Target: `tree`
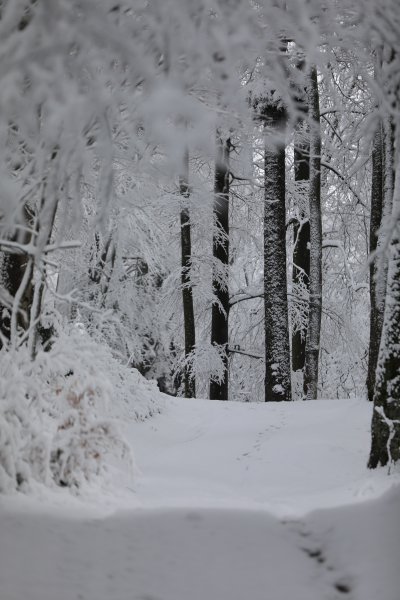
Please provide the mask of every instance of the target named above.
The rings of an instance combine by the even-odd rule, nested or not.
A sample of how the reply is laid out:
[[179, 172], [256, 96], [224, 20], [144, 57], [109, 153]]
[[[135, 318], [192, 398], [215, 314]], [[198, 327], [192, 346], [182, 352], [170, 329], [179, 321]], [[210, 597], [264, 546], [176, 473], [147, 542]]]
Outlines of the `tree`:
[[298, 303], [296, 313], [300, 318], [292, 319], [292, 371], [303, 371], [305, 363], [305, 353], [307, 328], [303, 318], [304, 314], [303, 301], [306, 296], [308, 301], [309, 287], [310, 255], [309, 247], [310, 241], [309, 206], [308, 200], [310, 169], [310, 152], [309, 129], [307, 123], [308, 104], [307, 91], [303, 84], [305, 63], [304, 57], [298, 56], [296, 60], [296, 74], [300, 76], [300, 82], [298, 96], [296, 100], [298, 115], [294, 135], [294, 177], [295, 205], [296, 213], [293, 219], [293, 255], [292, 278], [292, 292]]
[[[378, 275], [377, 270], [377, 260], [372, 260], [369, 267], [370, 281], [370, 329], [367, 386], [368, 399], [372, 402], [373, 398], [375, 385], [375, 379], [383, 321], [385, 292], [378, 295], [377, 283], [376, 279]], [[383, 135], [381, 122], [379, 121], [373, 140], [372, 151], [372, 169], [371, 202], [369, 245], [371, 255], [376, 251], [379, 231], [382, 223], [383, 193], [383, 171], [384, 167], [383, 160]]]
[[280, 103], [267, 103], [262, 110], [265, 128], [268, 132], [265, 137], [264, 158], [264, 174], [265, 178], [264, 199], [264, 305], [265, 315], [264, 319], [265, 329], [265, 401], [274, 401], [291, 400], [291, 377], [289, 339], [287, 281], [286, 264], [286, 207], [285, 184], [285, 148], [284, 129], [286, 118], [285, 108]]
[[213, 288], [216, 298], [212, 306], [211, 337], [211, 343], [222, 347], [223, 357], [224, 375], [222, 381], [210, 380], [210, 399], [228, 400], [228, 367], [229, 303], [229, 286], [228, 281], [229, 259], [229, 156], [231, 145], [230, 138], [224, 140], [218, 133], [217, 140], [217, 152], [215, 166], [214, 199], [214, 219], [215, 217], [213, 240]]
[[400, 356], [399, 351], [400, 329], [400, 164], [399, 154], [395, 151], [399, 144], [400, 123], [398, 117], [400, 102], [400, 90], [397, 78], [393, 78], [392, 73], [399, 70], [399, 50], [396, 36], [391, 35], [398, 27], [400, 12], [388, 1], [391, 19], [382, 44], [382, 59], [378, 73], [379, 89], [379, 100], [385, 104], [382, 128], [383, 142], [383, 182], [382, 217], [376, 250], [378, 265], [375, 287], [377, 309], [384, 310], [373, 396], [373, 412], [371, 430], [371, 449], [368, 463], [369, 469], [387, 465], [400, 460]]
[[[310, 226], [308, 212], [308, 208], [303, 200], [308, 199], [308, 190], [304, 188], [309, 182], [310, 171], [309, 156], [310, 151], [309, 140], [305, 139], [304, 134], [299, 127], [295, 134], [294, 149], [294, 170], [295, 184], [298, 198], [302, 200], [301, 204], [298, 208], [298, 215], [294, 222], [293, 233], [294, 240], [293, 247], [293, 259], [292, 282], [294, 287], [299, 286], [305, 288], [306, 294], [309, 290], [310, 264], [310, 252], [309, 248], [310, 240]], [[306, 337], [306, 331], [298, 323], [297, 326], [292, 332], [292, 367], [293, 371], [303, 370], [305, 363]]]
[[[183, 206], [180, 213], [181, 233], [181, 277], [184, 325], [185, 348], [185, 358], [187, 359], [194, 350], [196, 345], [193, 294], [190, 274], [191, 268], [191, 228], [189, 210], [187, 203], [190, 195], [189, 184], [189, 154], [187, 149], [184, 154], [183, 163], [183, 171], [179, 179], [179, 187], [183, 202]], [[186, 364], [184, 376], [184, 394], [186, 398], [195, 397], [195, 379], [191, 374], [188, 366]]]
[[322, 307], [322, 228], [321, 205], [321, 148], [318, 76], [316, 67], [312, 67], [310, 71], [308, 88], [310, 136], [310, 192], [309, 199], [310, 221], [310, 271], [309, 288], [310, 292], [309, 311], [309, 319], [306, 342], [305, 355], [304, 390], [307, 399], [316, 399], [318, 392], [318, 371], [320, 344], [320, 338]]
[[383, 325], [376, 376], [374, 396], [374, 406], [371, 431], [372, 435], [370, 456], [368, 464], [369, 468], [375, 468], [380, 465], [384, 466], [400, 459], [400, 354], [398, 350], [400, 337], [400, 236], [399, 232], [400, 218], [400, 165], [398, 161], [396, 172], [396, 183], [392, 227], [393, 238], [391, 242], [388, 275], [388, 281]]

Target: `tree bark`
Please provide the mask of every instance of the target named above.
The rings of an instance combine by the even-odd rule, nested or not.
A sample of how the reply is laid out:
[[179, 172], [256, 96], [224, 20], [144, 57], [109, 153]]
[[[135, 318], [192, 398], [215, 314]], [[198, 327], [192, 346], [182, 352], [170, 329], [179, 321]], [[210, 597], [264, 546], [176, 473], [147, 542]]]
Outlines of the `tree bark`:
[[276, 105], [268, 105], [263, 112], [266, 126], [270, 128], [274, 138], [272, 142], [266, 137], [264, 153], [265, 182], [264, 227], [264, 297], [265, 319], [265, 401], [291, 401], [291, 380], [288, 313], [287, 277], [286, 266], [286, 222], [285, 187], [285, 157], [284, 126], [286, 117], [284, 109]]
[[[400, 329], [400, 239], [397, 228], [391, 244], [384, 318], [376, 376], [376, 382], [374, 396], [374, 408], [372, 420], [372, 434], [371, 449], [368, 466], [372, 468], [400, 460], [400, 355], [399, 351]], [[394, 207], [392, 218], [399, 227], [400, 217], [400, 163], [397, 167]]]
[[[372, 155], [371, 209], [370, 222], [369, 245], [370, 254], [377, 249], [378, 233], [382, 221], [383, 199], [383, 138], [382, 125], [380, 122], [373, 138]], [[370, 331], [369, 352], [367, 382], [368, 399], [372, 402], [374, 393], [377, 363], [383, 322], [384, 299], [378, 297], [376, 286], [377, 268], [377, 262], [375, 259], [370, 265], [369, 269], [370, 277]]]
[[[385, 251], [387, 232], [392, 217], [394, 186], [394, 125], [392, 116], [387, 115], [379, 124], [373, 140], [372, 157], [371, 215], [370, 220], [370, 253], [376, 251], [377, 255], [370, 264], [370, 335], [367, 386], [368, 400], [373, 401], [376, 378], [376, 372], [383, 325], [388, 275], [388, 258]], [[375, 78], [378, 82], [380, 72], [382, 68], [382, 48], [376, 51]], [[393, 61], [394, 55], [390, 55]]]
[[211, 334], [211, 343], [216, 345], [223, 346], [224, 375], [222, 381], [210, 381], [210, 399], [223, 400], [228, 400], [228, 356], [227, 352], [229, 331], [228, 327], [229, 321], [229, 289], [228, 280], [229, 258], [229, 163], [230, 139], [224, 140], [218, 137], [217, 142], [217, 152], [215, 168], [214, 197], [214, 213], [215, 219], [213, 241], [213, 256], [214, 260], [213, 279], [213, 288], [217, 302], [213, 302], [212, 311]]
[[[181, 232], [181, 277], [183, 306], [184, 326], [185, 352], [185, 359], [195, 349], [195, 328], [193, 296], [190, 273], [191, 267], [191, 228], [189, 212], [187, 201], [190, 195], [188, 179], [189, 175], [189, 158], [188, 151], [185, 151], [183, 162], [182, 174], [179, 178], [179, 189], [184, 203], [180, 214]], [[195, 397], [195, 378], [191, 376], [190, 369], [186, 365], [184, 375], [184, 394], [186, 398]]]
[[310, 191], [309, 196], [310, 218], [310, 244], [309, 317], [305, 353], [304, 386], [304, 392], [307, 399], [317, 399], [318, 387], [318, 375], [322, 305], [322, 229], [321, 206], [321, 178], [320, 174], [321, 158], [320, 114], [319, 103], [318, 77], [316, 68], [312, 67], [309, 76], [309, 80], [307, 88], [310, 134]]
[[[299, 207], [299, 212], [300, 222], [295, 222], [294, 227], [293, 267], [292, 274], [292, 281], [294, 285], [303, 283], [308, 291], [309, 285], [310, 263], [310, 253], [309, 249], [310, 239], [310, 226], [308, 212], [304, 207]], [[309, 160], [310, 146], [298, 133], [295, 136], [294, 159], [294, 169], [295, 183], [300, 193], [303, 192], [303, 188], [305, 183], [309, 182], [310, 168]], [[305, 362], [306, 333], [300, 329], [292, 332], [292, 371], [303, 370]]]

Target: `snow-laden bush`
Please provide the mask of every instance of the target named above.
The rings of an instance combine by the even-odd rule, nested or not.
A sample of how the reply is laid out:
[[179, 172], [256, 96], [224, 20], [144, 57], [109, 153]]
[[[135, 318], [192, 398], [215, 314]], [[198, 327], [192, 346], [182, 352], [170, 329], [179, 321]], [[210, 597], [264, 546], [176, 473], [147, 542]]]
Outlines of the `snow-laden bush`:
[[31, 363], [26, 348], [22, 348], [15, 352], [7, 352], [3, 350], [0, 357], [0, 492], [9, 492], [21, 486], [30, 479], [34, 479], [48, 483], [50, 479], [50, 448], [51, 436], [43, 426], [44, 405], [40, 391], [40, 380]]
[[33, 362], [25, 345], [13, 351], [4, 349], [0, 352], [0, 492], [8, 493], [17, 489], [28, 490], [34, 481], [49, 485], [67, 486], [77, 490], [96, 480], [108, 481], [116, 470], [129, 480], [132, 475], [132, 452], [118, 430], [118, 418], [144, 418], [158, 409], [154, 385], [144, 380], [137, 372], [118, 363], [106, 347], [96, 344], [82, 331], [75, 329], [67, 335], [61, 332], [49, 352], [40, 351]]

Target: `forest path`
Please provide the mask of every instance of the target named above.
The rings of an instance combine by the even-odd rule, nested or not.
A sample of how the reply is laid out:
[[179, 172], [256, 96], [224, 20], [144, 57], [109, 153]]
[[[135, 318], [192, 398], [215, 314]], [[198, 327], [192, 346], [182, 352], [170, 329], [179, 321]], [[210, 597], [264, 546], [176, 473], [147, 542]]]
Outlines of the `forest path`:
[[138, 502], [147, 507], [185, 507], [189, 506], [264, 509], [279, 517], [298, 517], [316, 508], [339, 506], [381, 494], [386, 478], [382, 476], [376, 480], [376, 475], [367, 471], [366, 464], [370, 441], [371, 406], [364, 401], [348, 400], [288, 403], [254, 404], [197, 400], [168, 399], [164, 412], [143, 423], [133, 423], [127, 427], [126, 434], [134, 449], [136, 462], [141, 472], [134, 485]]
[[2, 600], [264, 600], [335, 600], [334, 588], [319, 577], [317, 565], [297, 546], [297, 536], [267, 513], [222, 509], [156, 509], [122, 513], [103, 519], [68, 519], [52, 516], [17, 515], [1, 521], [0, 588]]
[[[382, 497], [378, 496], [398, 479], [387, 478], [384, 472], [369, 474], [364, 467], [371, 407], [361, 402], [317, 402], [267, 406], [170, 399], [163, 413], [145, 422], [124, 425], [127, 437], [132, 441], [140, 474], [136, 475], [135, 490], [111, 499], [103, 497], [73, 505], [61, 493], [55, 504], [51, 498], [0, 501], [0, 600], [301, 600], [398, 600], [399, 579], [398, 554], [400, 493], [398, 487]], [[306, 514], [325, 505], [325, 510]], [[360, 502], [376, 495], [377, 500]]]

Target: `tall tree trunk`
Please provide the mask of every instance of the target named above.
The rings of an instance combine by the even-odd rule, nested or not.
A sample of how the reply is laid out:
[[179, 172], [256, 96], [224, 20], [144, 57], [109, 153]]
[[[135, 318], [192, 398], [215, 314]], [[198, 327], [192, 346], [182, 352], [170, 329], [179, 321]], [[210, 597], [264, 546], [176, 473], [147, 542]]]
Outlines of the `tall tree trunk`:
[[[372, 420], [372, 438], [371, 449], [368, 466], [372, 468], [400, 460], [400, 355], [399, 351], [400, 329], [400, 237], [397, 229], [394, 234], [390, 249], [387, 289], [384, 317], [377, 370], [374, 397], [374, 408]], [[395, 195], [392, 219], [396, 221], [398, 228], [400, 223], [400, 162], [397, 166]]]
[[284, 136], [285, 110], [275, 105], [268, 105], [264, 111], [265, 125], [271, 129], [274, 138], [272, 142], [266, 137], [264, 153], [265, 163], [264, 245], [264, 297], [265, 319], [265, 401], [274, 401], [291, 400], [291, 378], [288, 315], [287, 279], [286, 264], [286, 216], [285, 193], [285, 147]]
[[211, 343], [223, 347], [224, 376], [222, 381], [210, 381], [210, 399], [223, 400], [228, 400], [228, 335], [229, 301], [228, 271], [229, 267], [229, 163], [230, 139], [224, 140], [218, 136], [217, 141], [217, 152], [215, 168], [214, 199], [214, 213], [215, 219], [213, 241], [213, 255], [214, 259], [213, 280], [213, 289], [217, 299], [212, 305]]
[[[299, 221], [295, 222], [294, 227], [294, 236], [293, 259], [292, 281], [294, 285], [303, 283], [308, 291], [309, 285], [310, 261], [310, 253], [309, 249], [310, 239], [310, 226], [308, 212], [305, 206], [299, 206]], [[309, 182], [310, 169], [309, 160], [310, 147], [309, 142], [304, 141], [302, 134], [297, 131], [295, 136], [294, 159], [294, 169], [295, 183], [300, 195], [304, 193], [304, 185]], [[306, 333], [299, 328], [292, 335], [292, 371], [303, 370], [305, 363]]]
[[318, 78], [316, 67], [311, 67], [307, 89], [310, 133], [310, 193], [309, 197], [310, 219], [310, 271], [309, 288], [310, 292], [309, 307], [309, 318], [306, 342], [304, 380], [304, 392], [307, 399], [316, 399], [318, 391], [318, 373], [322, 308], [322, 229], [321, 206], [321, 178], [320, 174], [321, 156], [320, 116], [319, 101]]
[[[190, 194], [189, 189], [189, 158], [188, 151], [185, 151], [183, 162], [183, 167], [179, 182], [180, 193], [183, 198], [183, 206], [180, 214], [181, 230], [181, 276], [183, 309], [184, 323], [185, 355], [186, 359], [195, 347], [195, 324], [194, 315], [193, 296], [190, 273], [191, 267], [191, 229], [189, 211], [187, 203]], [[195, 397], [195, 378], [190, 376], [190, 370], [186, 365], [184, 376], [184, 393], [186, 398]]]
[[[383, 201], [383, 138], [382, 125], [380, 122], [373, 138], [372, 155], [372, 170], [371, 203], [369, 246], [370, 253], [372, 253], [377, 249], [378, 234], [382, 219]], [[374, 393], [376, 371], [378, 358], [383, 320], [384, 296], [380, 299], [377, 294], [376, 284], [377, 270], [377, 263], [374, 259], [370, 264], [370, 329], [369, 352], [367, 383], [368, 400], [372, 401]]]
[[[378, 195], [379, 174], [377, 172], [377, 181], [372, 182], [370, 240], [370, 250], [376, 250], [377, 255], [370, 267], [370, 287], [371, 305], [369, 358], [367, 383], [368, 399], [373, 399], [376, 376], [376, 371], [384, 317], [388, 275], [388, 258], [385, 251], [387, 232], [392, 219], [394, 184], [394, 125], [391, 117], [385, 117], [381, 129], [381, 162], [379, 166], [379, 151], [375, 146], [378, 142], [375, 134], [373, 153], [373, 178], [376, 170], [381, 169], [380, 181], [381, 185], [381, 199], [374, 194]], [[380, 214], [380, 221], [378, 226], [379, 201], [381, 203]], [[373, 232], [376, 225], [377, 229]]]

